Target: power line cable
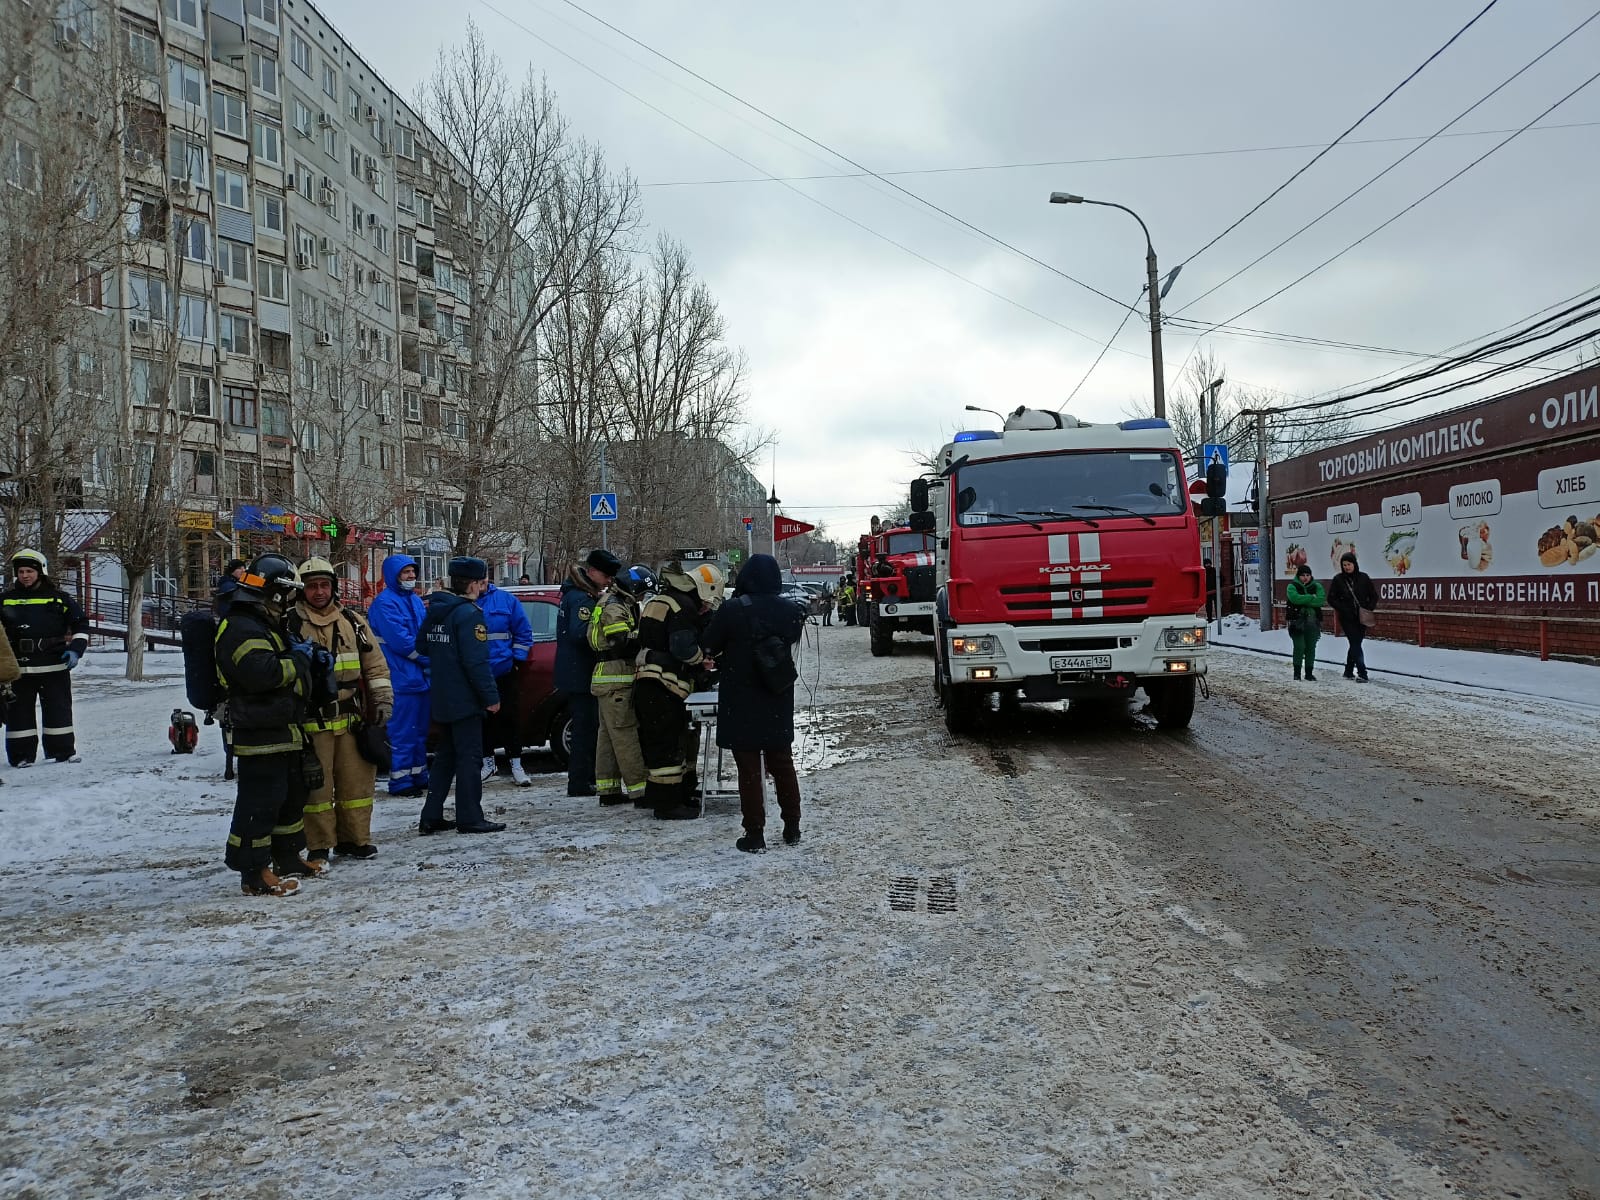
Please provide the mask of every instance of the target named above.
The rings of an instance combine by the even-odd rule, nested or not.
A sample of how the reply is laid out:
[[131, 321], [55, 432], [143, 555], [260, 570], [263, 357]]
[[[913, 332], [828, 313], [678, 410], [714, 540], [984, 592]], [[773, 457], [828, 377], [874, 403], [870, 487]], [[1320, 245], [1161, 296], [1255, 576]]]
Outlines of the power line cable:
[[[727, 89], [618, 27], [573, 0], [561, 1], [629, 41], [793, 134], [861, 172], [879, 181], [990, 242], [1120, 307], [1121, 301], [912, 191], [815, 138], [762, 108]], [[1489, 0], [1491, 6], [1499, 0]]]
[[[1080, 338], [1098, 345], [1100, 340], [998, 292], [886, 235], [829, 204], [767, 172], [759, 165], [667, 112], [560, 47], [487, 0], [476, 0], [484, 8], [589, 73], [668, 121], [754, 170], [761, 171], [775, 182], [782, 183], [789, 191], [855, 227], [936, 269], [986, 294]], [[1144, 357], [1129, 351], [1119, 351], [1135, 357]]]
[[[926, 175], [954, 174], [1190, 159], [1293, 151], [1323, 147], [1326, 143], [1314, 142], [1198, 151], [984, 164], [878, 171], [835, 172], [789, 176], [754, 176], [691, 180], [660, 180], [639, 183], [640, 188], [704, 187], [755, 183], [804, 182]], [[1340, 145], [1347, 147], [1423, 141], [1424, 134], [1364, 139], [1345, 139]], [[1584, 121], [1537, 126], [1528, 132], [1550, 132], [1596, 127], [1600, 121]], [[1502, 128], [1437, 134], [1442, 139], [1496, 136], [1512, 131]], [[689, 94], [705, 100], [699, 93], [683, 88]], [[731, 110], [719, 105], [717, 110], [733, 115]]]
[[1187, 265], [1247, 220], [1304, 174], [1350, 134], [1381, 108], [1441, 55], [1494, 7], [1498, 0], [1490, 0], [1485, 6], [1443, 44], [1407, 75], [1340, 135], [1324, 147], [1305, 164], [1250, 209], [1186, 258], [1181, 265]]
[[[1057, 411], [1062, 411], [1069, 405], [1096, 369], [1125, 327], [1135, 310], [1134, 306], [1130, 305], [1112, 335], [1104, 344], [1093, 361]], [[1142, 296], [1145, 289], [1141, 289]]]
[[1484, 104], [1597, 19], [1600, 14], [1597, 10], [1548, 47], [1398, 158], [1283, 239], [1209, 289], [1184, 304], [1177, 312], [1181, 313], [1199, 303], [1256, 266], [1309, 230], [1415, 155], [1457, 123]]

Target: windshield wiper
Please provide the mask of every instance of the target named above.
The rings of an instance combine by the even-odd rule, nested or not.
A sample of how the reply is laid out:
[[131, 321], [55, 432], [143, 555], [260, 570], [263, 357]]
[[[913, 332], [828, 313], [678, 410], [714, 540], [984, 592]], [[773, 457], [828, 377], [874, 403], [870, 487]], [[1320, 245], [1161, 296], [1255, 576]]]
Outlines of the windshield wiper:
[[943, 479], [947, 479], [969, 461], [969, 455], [963, 455], [953, 461], [939, 472], [939, 478]]
[[1140, 513], [1126, 507], [1097, 504], [1084, 504], [1071, 506], [1076, 509], [1085, 509], [1110, 513], [1116, 513], [1137, 517], [1150, 525], [1155, 525], [1156, 521], [1148, 514]]
[[1097, 529], [1099, 523], [1092, 518], [1077, 516], [1071, 513], [1066, 513], [1053, 510], [1021, 510], [1028, 515], [1044, 517], [1050, 519], [1074, 519]]
[[982, 512], [984, 513], [961, 514], [1016, 521], [1029, 525], [1039, 531], [1043, 531], [1043, 526], [1025, 516], [1010, 513], [998, 512]]

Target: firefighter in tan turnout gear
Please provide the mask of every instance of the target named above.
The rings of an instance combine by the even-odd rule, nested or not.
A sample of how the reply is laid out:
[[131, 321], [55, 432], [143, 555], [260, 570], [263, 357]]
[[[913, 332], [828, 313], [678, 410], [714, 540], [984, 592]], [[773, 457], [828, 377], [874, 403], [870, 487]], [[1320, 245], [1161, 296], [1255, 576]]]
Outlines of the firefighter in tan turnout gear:
[[610, 806], [632, 801], [645, 808], [646, 774], [632, 694], [637, 652], [640, 600], [655, 589], [655, 578], [647, 568], [637, 564], [620, 572], [591, 613], [587, 642], [598, 658], [591, 680], [591, 692], [598, 700], [599, 724], [595, 762], [596, 782], [600, 805]]
[[633, 693], [647, 780], [646, 797], [657, 818], [671, 820], [694, 819], [702, 814], [686, 782], [686, 738], [688, 723], [685, 700], [694, 689], [695, 668], [707, 662], [698, 641], [705, 614], [722, 599], [725, 580], [715, 564], [698, 564], [686, 572], [674, 561], [660, 575], [661, 591], [641, 608], [639, 626], [640, 653]]
[[327, 559], [311, 558], [297, 572], [304, 593], [292, 608], [288, 623], [291, 634], [328, 650], [333, 654], [337, 699], [317, 712], [308, 711], [302, 728], [322, 767], [323, 785], [310, 793], [303, 809], [308, 859], [326, 861], [331, 851], [341, 856], [362, 859], [377, 855], [370, 834], [377, 768], [359, 753], [353, 726], [363, 718], [385, 725], [393, 709], [393, 694], [386, 658], [361, 616], [341, 605], [335, 597], [337, 571]]

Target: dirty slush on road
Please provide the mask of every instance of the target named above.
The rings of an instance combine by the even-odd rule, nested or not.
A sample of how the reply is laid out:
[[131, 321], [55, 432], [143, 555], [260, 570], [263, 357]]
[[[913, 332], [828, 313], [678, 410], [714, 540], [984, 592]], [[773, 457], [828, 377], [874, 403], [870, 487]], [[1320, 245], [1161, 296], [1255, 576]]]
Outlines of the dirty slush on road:
[[[1165, 735], [1139, 715], [1023, 707], [974, 739], [952, 740], [937, 719], [927, 650], [908, 639], [893, 658], [869, 658], [862, 629], [809, 630], [798, 759], [805, 768], [806, 841], [756, 857], [735, 853], [736, 805], [714, 801], [705, 821], [669, 826], [559, 796], [554, 784], [487, 797], [513, 828], [495, 842], [406, 836], [415, 812], [381, 802], [375, 823], [383, 854], [272, 906], [242, 901], [212, 865], [228, 805], [213, 779], [145, 775], [128, 784], [149, 821], [92, 862], [76, 846], [5, 867], [4, 1025], [9, 1044], [0, 1189], [14, 1195], [287, 1196], [319, 1188], [398, 1197], [553, 1195], [1259, 1197], [1583, 1196], [1596, 1194], [1595, 908], [1583, 887], [1533, 884], [1550, 863], [1595, 861], [1595, 814], [1541, 779], [1526, 729], [1467, 698], [1437, 701], [1388, 685], [1308, 706], [1271, 663], [1219, 654], [1215, 689], [1189, 734]], [[109, 816], [88, 807], [80, 839]], [[156, 887], [108, 886], [133, 875]]]

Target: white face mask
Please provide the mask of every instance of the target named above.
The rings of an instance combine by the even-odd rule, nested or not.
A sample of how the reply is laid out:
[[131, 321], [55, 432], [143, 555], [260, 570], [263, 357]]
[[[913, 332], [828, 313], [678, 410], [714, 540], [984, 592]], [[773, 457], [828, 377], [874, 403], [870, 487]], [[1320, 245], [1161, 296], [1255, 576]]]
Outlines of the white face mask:
[[416, 586], [416, 579], [399, 579], [397, 584], [401, 590], [410, 591], [414, 590]]

